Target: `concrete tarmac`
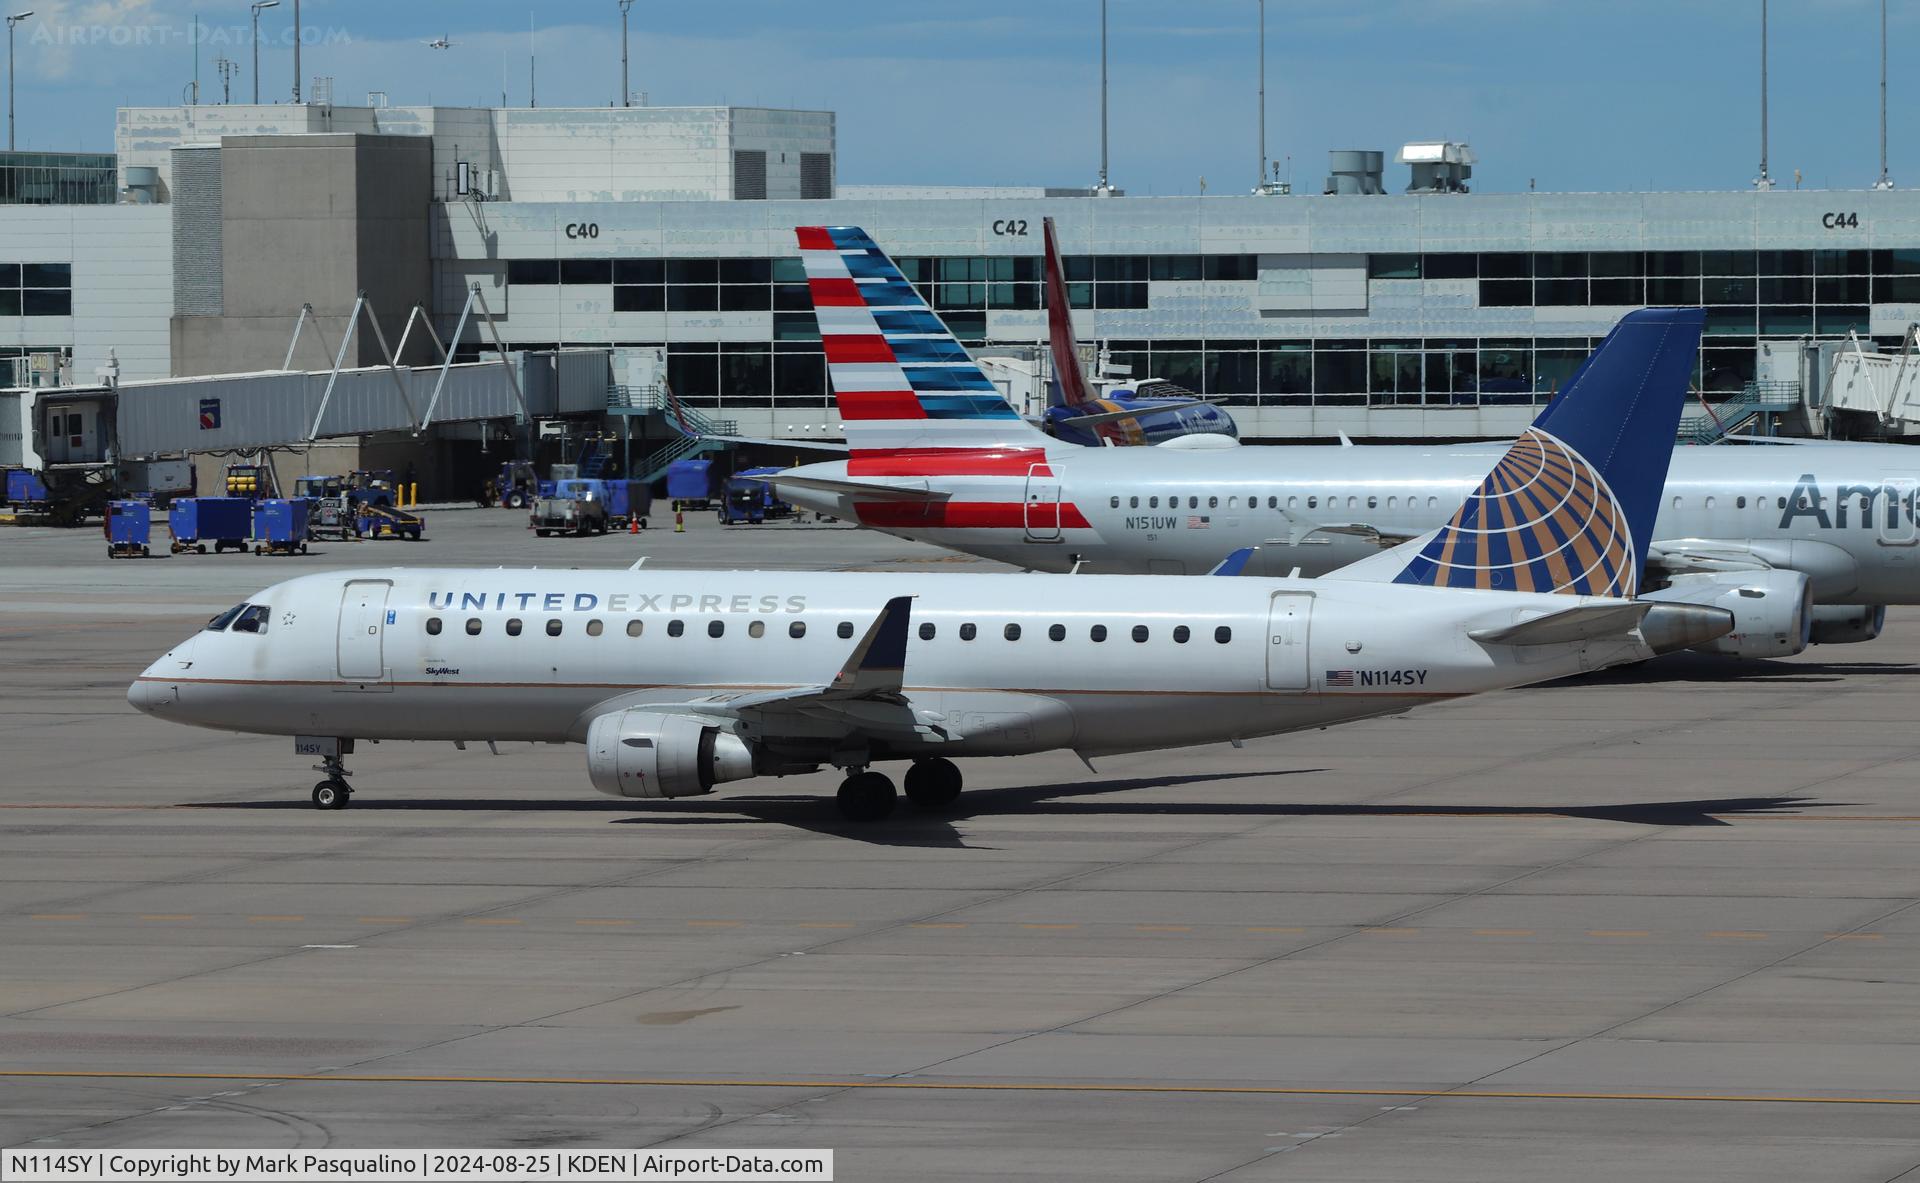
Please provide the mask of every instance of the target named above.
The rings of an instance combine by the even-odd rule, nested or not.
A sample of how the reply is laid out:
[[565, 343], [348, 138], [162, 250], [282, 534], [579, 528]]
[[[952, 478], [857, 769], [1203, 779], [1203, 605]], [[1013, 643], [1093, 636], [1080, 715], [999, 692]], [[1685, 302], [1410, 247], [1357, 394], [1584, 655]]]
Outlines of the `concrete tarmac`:
[[362, 745], [348, 811], [312, 810], [310, 765], [284, 741], [182, 729], [133, 713], [125, 684], [170, 642], [265, 583], [322, 567], [412, 565], [669, 566], [993, 569], [842, 526], [722, 528], [698, 514], [685, 535], [534, 540], [507, 511], [429, 511], [430, 541], [316, 545], [306, 558], [186, 557], [109, 561], [98, 532], [0, 531], [0, 1145], [46, 1147], [832, 1147], [843, 1179], [1330, 1180], [1920, 1180], [1920, 610], [1894, 609], [1881, 640], [1748, 665], [1696, 657], [1304, 735], [1081, 765], [1069, 755], [972, 762], [958, 811], [858, 826], [836, 817], [832, 774], [725, 786], [712, 797], [638, 805], [594, 794], [577, 745], [459, 753], [444, 745]]

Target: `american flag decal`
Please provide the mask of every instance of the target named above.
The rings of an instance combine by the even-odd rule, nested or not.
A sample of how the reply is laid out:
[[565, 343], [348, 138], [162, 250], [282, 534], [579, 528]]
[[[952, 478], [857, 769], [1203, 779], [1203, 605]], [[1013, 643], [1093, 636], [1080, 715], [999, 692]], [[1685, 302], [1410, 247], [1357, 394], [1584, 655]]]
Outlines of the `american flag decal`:
[[1186, 527], [1191, 530], [1202, 530], [1210, 528], [1210, 516], [1192, 515], [1186, 518]]
[[1324, 676], [1324, 685], [1328, 688], [1354, 688], [1354, 670], [1326, 670]]

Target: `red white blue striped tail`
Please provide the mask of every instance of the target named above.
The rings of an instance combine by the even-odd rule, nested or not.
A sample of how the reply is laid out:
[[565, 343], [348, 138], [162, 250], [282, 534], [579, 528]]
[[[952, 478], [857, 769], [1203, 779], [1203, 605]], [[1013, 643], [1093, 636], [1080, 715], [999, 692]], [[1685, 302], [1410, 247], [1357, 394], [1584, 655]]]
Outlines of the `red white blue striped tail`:
[[1018, 415], [895, 265], [864, 231], [855, 227], [797, 227], [796, 233], [810, 288], [835, 395], [853, 457], [949, 450], [1045, 449], [1050, 439]]

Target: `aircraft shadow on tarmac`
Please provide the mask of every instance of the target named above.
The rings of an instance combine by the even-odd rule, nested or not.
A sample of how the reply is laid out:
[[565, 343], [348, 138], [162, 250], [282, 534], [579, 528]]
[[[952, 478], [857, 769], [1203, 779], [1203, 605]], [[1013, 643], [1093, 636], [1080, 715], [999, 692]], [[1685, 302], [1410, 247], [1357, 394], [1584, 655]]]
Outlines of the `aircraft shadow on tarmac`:
[[[356, 798], [350, 812], [424, 811], [439, 812], [580, 812], [621, 814], [612, 824], [717, 826], [764, 822], [883, 846], [962, 849], [982, 847], [966, 840], [955, 824], [977, 817], [1165, 817], [1274, 819], [1323, 817], [1452, 819], [1553, 817], [1672, 827], [1730, 825], [1729, 817], [1759, 817], [1844, 804], [1793, 795], [1566, 805], [1312, 803], [1275, 801], [1107, 800], [1109, 795], [1145, 789], [1327, 772], [1323, 767], [1248, 772], [1124, 778], [968, 790], [950, 811], [921, 814], [905, 803], [889, 821], [878, 823], [850, 822], [838, 816], [832, 798], [809, 794], [765, 795], [665, 800], [642, 805], [613, 800], [548, 800], [461, 798]], [[311, 809], [303, 800], [196, 803], [195, 808], [279, 810]]]
[[1892, 662], [1796, 662], [1781, 660], [1747, 660], [1681, 651], [1645, 662], [1543, 683], [1535, 688], [1562, 689], [1599, 685], [1643, 685], [1677, 683], [1760, 684], [1837, 682], [1851, 677], [1920, 675], [1920, 665]]

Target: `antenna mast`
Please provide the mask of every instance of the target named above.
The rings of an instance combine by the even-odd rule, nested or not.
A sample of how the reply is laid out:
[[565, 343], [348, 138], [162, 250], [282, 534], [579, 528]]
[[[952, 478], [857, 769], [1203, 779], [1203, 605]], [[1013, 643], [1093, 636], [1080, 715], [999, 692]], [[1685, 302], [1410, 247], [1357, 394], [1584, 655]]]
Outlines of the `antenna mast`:
[[1098, 183], [1095, 190], [1095, 196], [1112, 196], [1113, 189], [1109, 182], [1108, 151], [1108, 10], [1107, 0], [1101, 0], [1100, 11], [1101, 16], [1100, 33], [1101, 61], [1100, 90], [1100, 118], [1101, 162]]
[[1891, 190], [1894, 186], [1889, 174], [1887, 158], [1887, 71], [1888, 53], [1887, 30], [1887, 0], [1881, 0], [1880, 20], [1881, 24], [1880, 99], [1880, 174], [1873, 187], [1882, 190]]
[[1770, 190], [1775, 186], [1769, 172], [1768, 145], [1768, 0], [1761, 0], [1760, 81], [1760, 157], [1759, 174], [1754, 183], [1755, 189]]

